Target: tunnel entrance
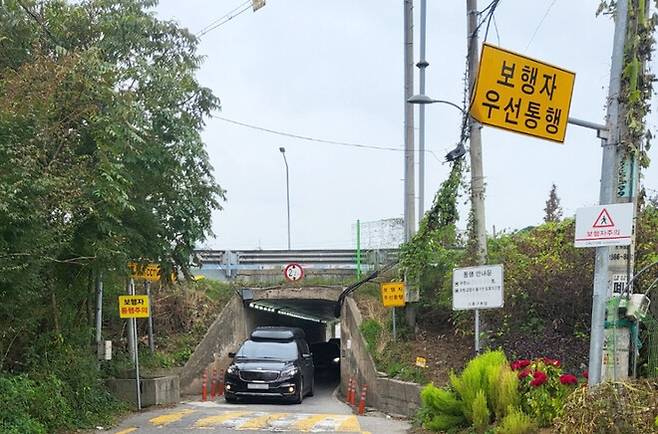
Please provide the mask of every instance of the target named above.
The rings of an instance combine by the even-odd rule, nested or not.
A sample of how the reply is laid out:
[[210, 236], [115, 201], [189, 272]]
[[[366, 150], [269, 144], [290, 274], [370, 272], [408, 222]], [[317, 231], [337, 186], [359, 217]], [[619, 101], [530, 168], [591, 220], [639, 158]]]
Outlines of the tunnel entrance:
[[297, 327], [303, 329], [312, 354], [315, 367], [315, 381], [316, 395], [331, 395], [340, 381], [340, 320], [334, 316], [335, 301], [312, 299], [270, 299], [247, 302], [245, 308], [248, 335], [257, 327], [264, 326], [274, 326]]

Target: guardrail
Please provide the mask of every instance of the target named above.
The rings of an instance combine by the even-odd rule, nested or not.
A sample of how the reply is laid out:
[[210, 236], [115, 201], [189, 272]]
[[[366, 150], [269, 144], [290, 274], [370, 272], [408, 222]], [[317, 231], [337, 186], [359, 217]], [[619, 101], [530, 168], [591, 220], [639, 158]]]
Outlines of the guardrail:
[[[220, 280], [231, 280], [236, 279], [266, 281], [271, 280], [281, 280], [283, 267], [291, 263], [298, 263], [304, 268], [306, 276], [333, 278], [339, 279], [355, 275], [357, 268], [357, 251], [352, 249], [339, 249], [337, 250], [200, 250], [195, 251], [197, 267], [193, 269], [193, 273]], [[393, 261], [397, 259], [398, 249], [361, 250], [361, 270], [364, 272]]]

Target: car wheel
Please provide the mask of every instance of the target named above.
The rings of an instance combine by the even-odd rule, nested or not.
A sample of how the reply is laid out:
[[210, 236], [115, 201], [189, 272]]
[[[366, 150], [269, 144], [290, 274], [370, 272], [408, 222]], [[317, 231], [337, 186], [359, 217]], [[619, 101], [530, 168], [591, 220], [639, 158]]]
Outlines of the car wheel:
[[300, 383], [295, 399], [295, 403], [300, 404], [303, 402], [304, 394], [304, 383], [303, 378], [300, 378]]

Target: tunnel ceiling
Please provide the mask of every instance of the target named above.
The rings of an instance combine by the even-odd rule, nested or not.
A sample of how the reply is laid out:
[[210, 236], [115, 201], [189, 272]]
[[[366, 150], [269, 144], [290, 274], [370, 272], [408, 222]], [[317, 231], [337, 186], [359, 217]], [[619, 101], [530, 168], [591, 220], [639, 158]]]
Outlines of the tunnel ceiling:
[[270, 300], [260, 300], [250, 302], [248, 306], [254, 309], [261, 310], [314, 322], [323, 323], [328, 323], [338, 321], [334, 314], [335, 302], [324, 300], [296, 299], [272, 299]]

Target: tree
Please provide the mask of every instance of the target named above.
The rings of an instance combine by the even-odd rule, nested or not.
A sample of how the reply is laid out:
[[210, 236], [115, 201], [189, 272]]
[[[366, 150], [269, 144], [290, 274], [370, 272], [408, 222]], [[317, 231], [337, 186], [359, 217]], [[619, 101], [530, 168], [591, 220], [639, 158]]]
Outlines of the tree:
[[560, 204], [560, 200], [557, 194], [557, 189], [555, 184], [552, 184], [552, 187], [549, 193], [549, 197], [546, 203], [545, 211], [544, 222], [559, 222], [563, 216], [563, 212]]
[[216, 184], [200, 133], [206, 116], [220, 104], [218, 99], [194, 77], [202, 59], [196, 54], [197, 38], [174, 23], [158, 20], [150, 10], [157, 2], [150, 0], [87, 0], [69, 3], [59, 0], [4, 0], [0, 9], [0, 50], [0, 298], [11, 301], [0, 305], [0, 355], [11, 350], [17, 360], [34, 336], [46, 331], [68, 332], [85, 324], [78, 314], [88, 297], [92, 273], [104, 268], [125, 276], [127, 261], [145, 259], [159, 262], [168, 267], [187, 268], [194, 245], [210, 235], [211, 212], [219, 208], [225, 192]]

